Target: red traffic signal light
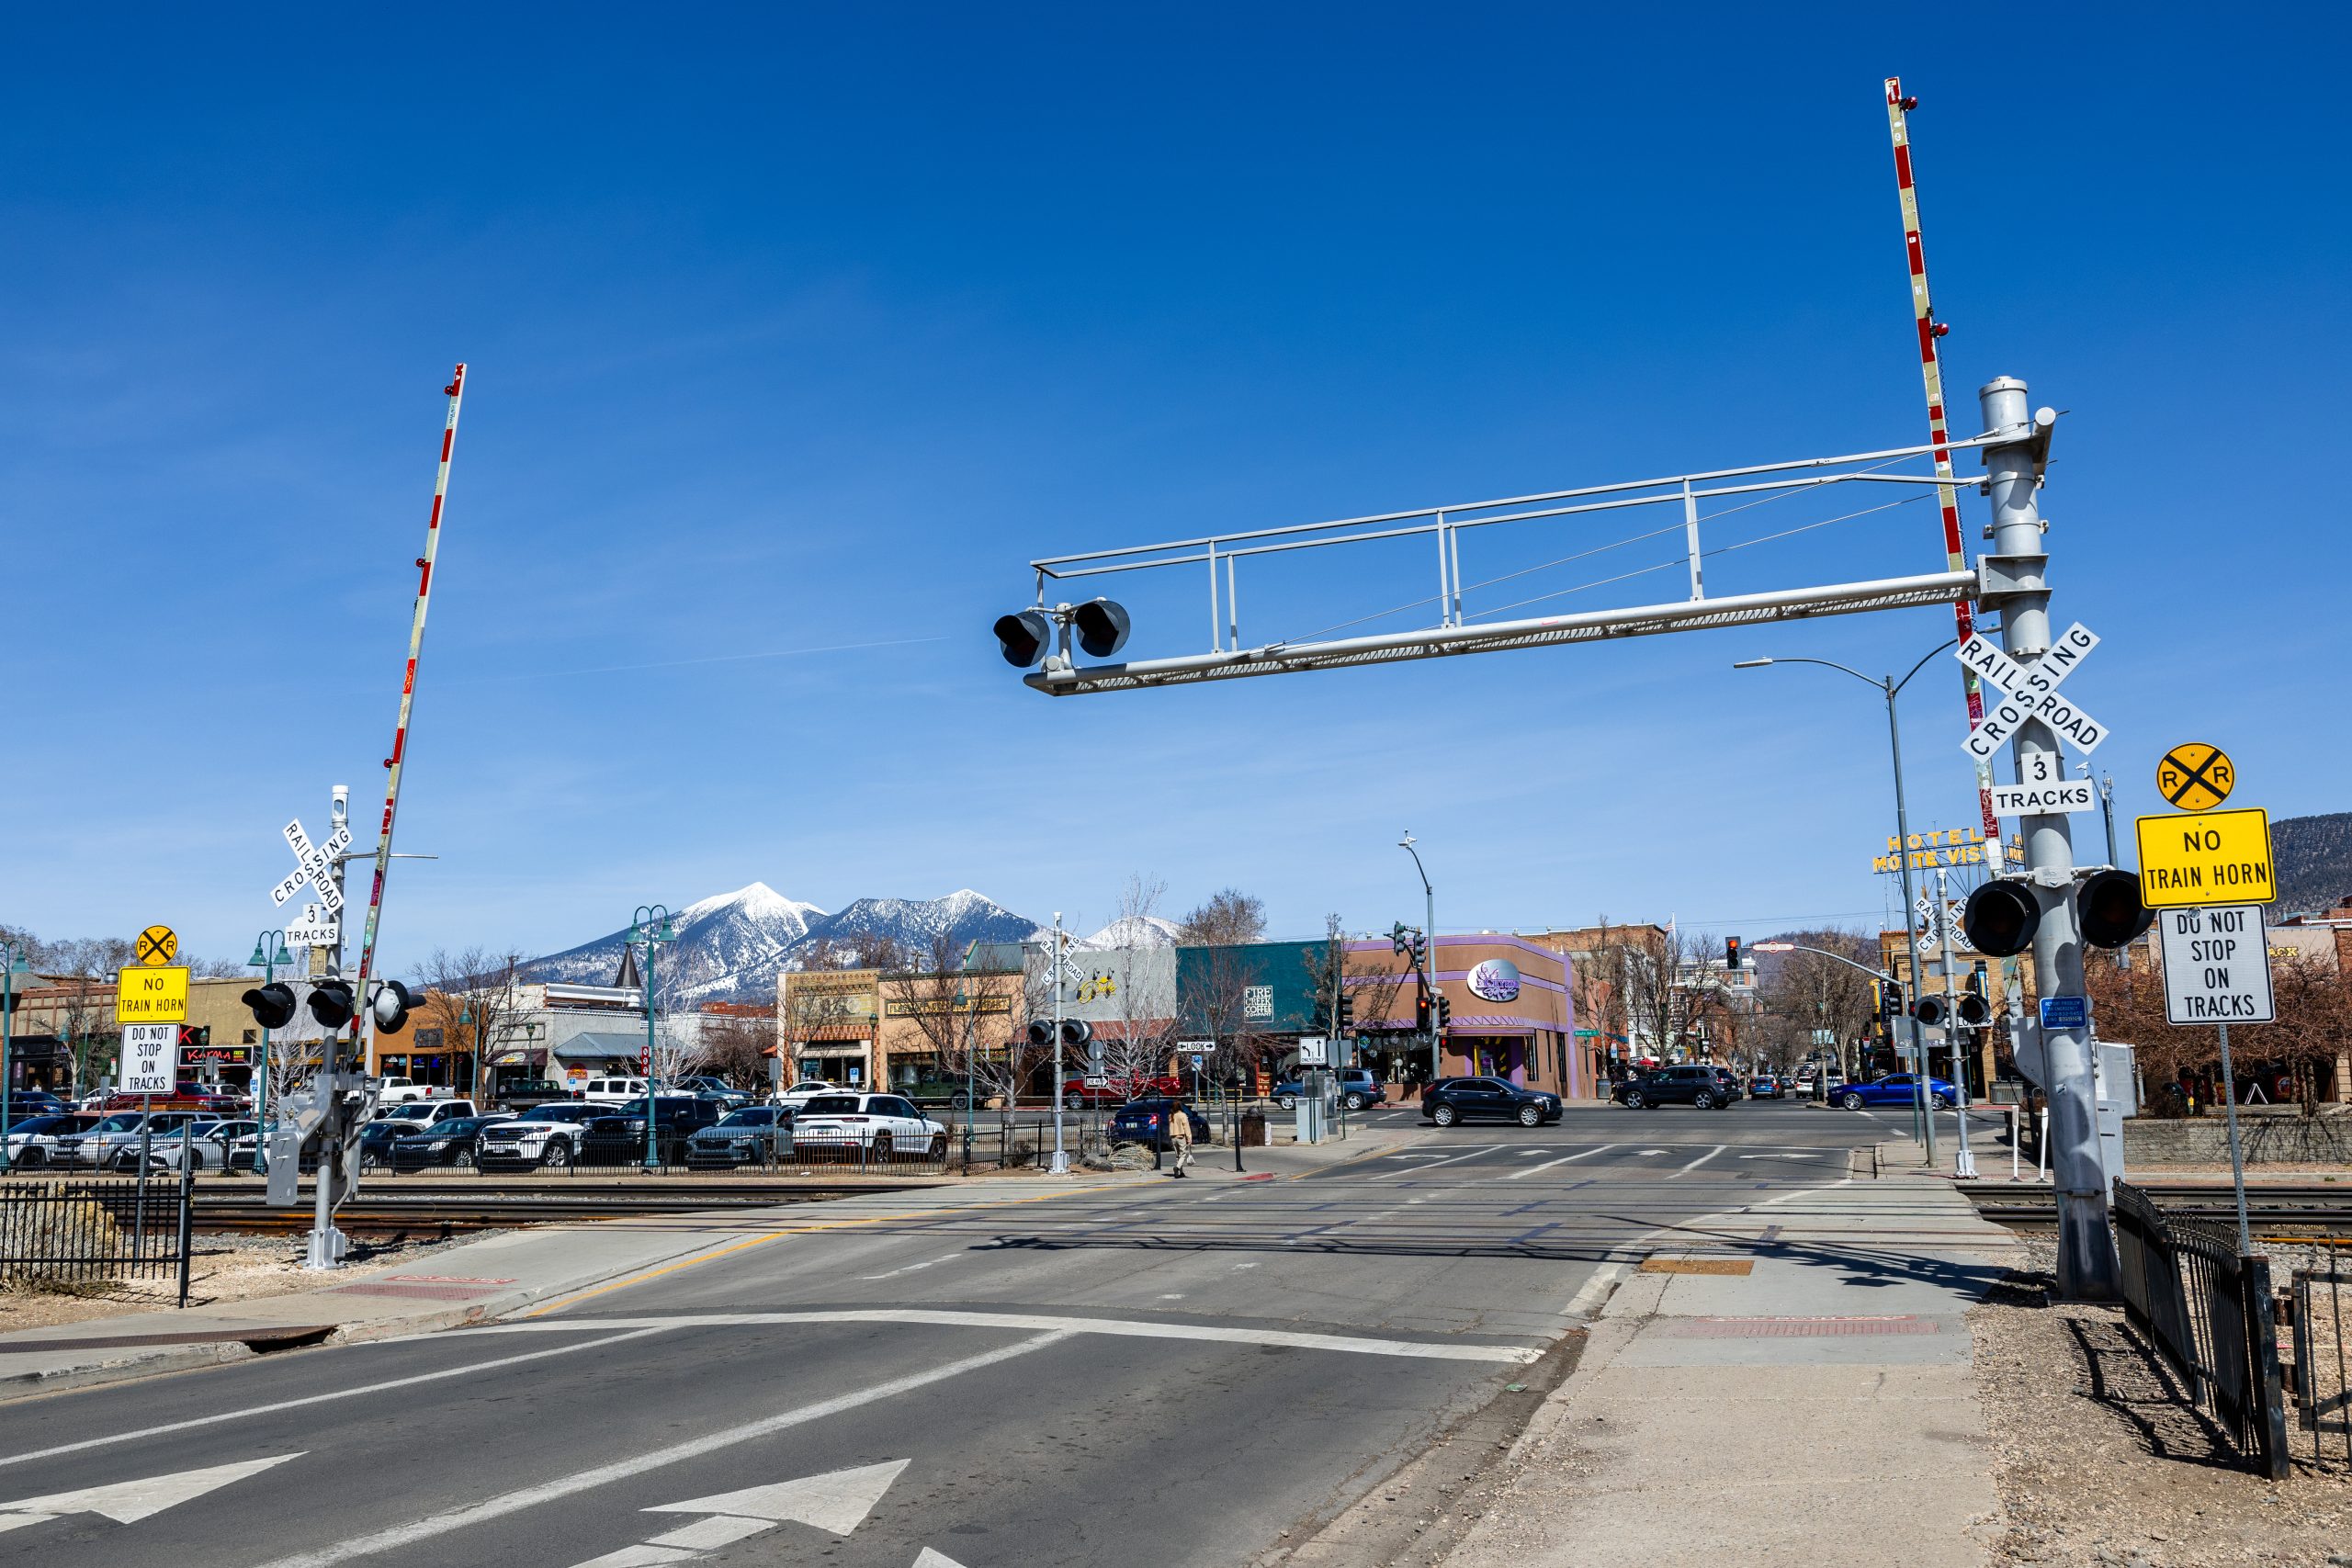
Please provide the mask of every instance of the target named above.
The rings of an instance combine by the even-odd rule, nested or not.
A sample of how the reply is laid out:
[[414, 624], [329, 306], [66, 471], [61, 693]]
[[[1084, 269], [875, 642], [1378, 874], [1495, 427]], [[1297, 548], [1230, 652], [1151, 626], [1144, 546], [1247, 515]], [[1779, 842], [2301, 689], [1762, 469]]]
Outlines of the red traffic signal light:
[[1741, 940], [1735, 935], [1725, 938], [1726, 966], [1734, 972], [1740, 970], [1742, 961]]
[[1430, 1030], [1432, 1014], [1431, 1000], [1427, 989], [1422, 989], [1417, 993], [1415, 1007], [1415, 1027], [1418, 1032], [1425, 1033]]

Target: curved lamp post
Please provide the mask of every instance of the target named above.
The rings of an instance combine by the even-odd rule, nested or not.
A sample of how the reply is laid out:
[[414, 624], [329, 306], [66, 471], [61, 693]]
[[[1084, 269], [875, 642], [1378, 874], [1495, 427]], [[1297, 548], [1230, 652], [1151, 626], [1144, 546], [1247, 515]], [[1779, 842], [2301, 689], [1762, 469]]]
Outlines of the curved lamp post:
[[1433, 889], [1417, 851], [1415, 838], [1408, 829], [1398, 842], [1412, 857], [1425, 891], [1425, 923], [1429, 972], [1423, 978], [1430, 1002], [1430, 1076], [1432, 1083], [1442, 1076], [1442, 1049], [1436, 1017], [1436, 992], [1437, 939], [1433, 913]]
[[[1734, 662], [1733, 669], [1766, 668], [1776, 664], [1813, 664], [1839, 671], [1881, 691], [1886, 705], [1898, 826], [1897, 843], [1905, 911], [1914, 908], [1909, 841], [1895, 700], [1901, 690], [1927, 663], [1957, 643], [1951, 637], [1922, 657], [1900, 681], [1890, 675], [1875, 679], [1836, 661], [1811, 658], [1761, 658]], [[1927, 1101], [1928, 1069], [1918, 1020], [1914, 1010], [1909, 1018], [1913, 1064], [1915, 1126], [1925, 1130], [1922, 1140], [1927, 1165], [1932, 1167], [1937, 1160], [1933, 1117]], [[1962, 1081], [1956, 1095], [1964, 1130], [1966, 1088]], [[1960, 1066], [1955, 1047], [1954, 1071], [1964, 1080], [1965, 1073]], [[1915, 979], [1922, 972], [1915, 955], [1912, 963]], [[1907, 943], [1910, 929], [1907, 920], [1905, 927]]]
[[[268, 1129], [268, 1068], [271, 1029], [265, 1023], [260, 1030], [260, 1043], [253, 1076], [254, 1117], [256, 1124], [254, 1168], [257, 1174], [266, 1173], [266, 1143]], [[258, 934], [247, 965], [265, 968], [265, 985], [274, 984], [276, 965], [292, 962], [282, 930], [265, 930]], [[223, 1150], [224, 1169], [233, 1169], [232, 1146]]]
[[646, 1141], [641, 1165], [649, 1172], [658, 1169], [654, 1063], [654, 957], [656, 945], [676, 940], [672, 916], [664, 905], [639, 906], [632, 919], [632, 939], [643, 943], [645, 952], [642, 979], [646, 1024]]

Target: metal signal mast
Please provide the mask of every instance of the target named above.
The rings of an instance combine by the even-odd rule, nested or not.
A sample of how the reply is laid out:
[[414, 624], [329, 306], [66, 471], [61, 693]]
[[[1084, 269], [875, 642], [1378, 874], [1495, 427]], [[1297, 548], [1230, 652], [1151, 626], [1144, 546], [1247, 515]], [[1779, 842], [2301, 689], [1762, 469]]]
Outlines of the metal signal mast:
[[[1888, 77], [1884, 86], [1935, 468], [1941, 481], [1939, 502], [1948, 569], [1958, 570], [1967, 564], [1956, 498], [1938, 343], [1948, 328], [1934, 318], [1924, 253], [1905, 116], [1918, 100], [1903, 96], [1899, 78]], [[1974, 765], [1983, 829], [1988, 841], [1997, 846], [2001, 836], [1992, 800], [1993, 777], [1989, 760], [1977, 760]], [[1983, 721], [1985, 708], [1977, 672], [1962, 665], [1963, 694], [1971, 729]], [[1968, 599], [1952, 601], [1957, 639], [1964, 646], [1973, 632], [1973, 613]]]

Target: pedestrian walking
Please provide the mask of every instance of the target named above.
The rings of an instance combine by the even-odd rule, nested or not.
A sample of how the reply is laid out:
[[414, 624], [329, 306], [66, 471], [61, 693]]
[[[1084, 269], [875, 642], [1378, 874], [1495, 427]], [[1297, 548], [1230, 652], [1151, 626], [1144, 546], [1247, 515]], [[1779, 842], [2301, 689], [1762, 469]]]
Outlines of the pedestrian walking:
[[1187, 1166], [1192, 1162], [1193, 1139], [1189, 1111], [1182, 1103], [1171, 1103], [1169, 1128], [1169, 1137], [1175, 1157], [1173, 1175], [1175, 1179], [1185, 1179]]

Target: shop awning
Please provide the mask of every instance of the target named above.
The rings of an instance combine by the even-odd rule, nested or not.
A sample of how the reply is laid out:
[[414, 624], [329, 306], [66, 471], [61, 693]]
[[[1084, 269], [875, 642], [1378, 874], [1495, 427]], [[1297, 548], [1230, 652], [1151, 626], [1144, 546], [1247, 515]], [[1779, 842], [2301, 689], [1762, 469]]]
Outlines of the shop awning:
[[646, 1043], [644, 1035], [632, 1032], [583, 1032], [552, 1046], [554, 1057], [568, 1062], [618, 1061], [636, 1062]]
[[493, 1066], [516, 1066], [543, 1067], [546, 1064], [548, 1053], [543, 1048], [508, 1050], [492, 1057], [490, 1064]]

